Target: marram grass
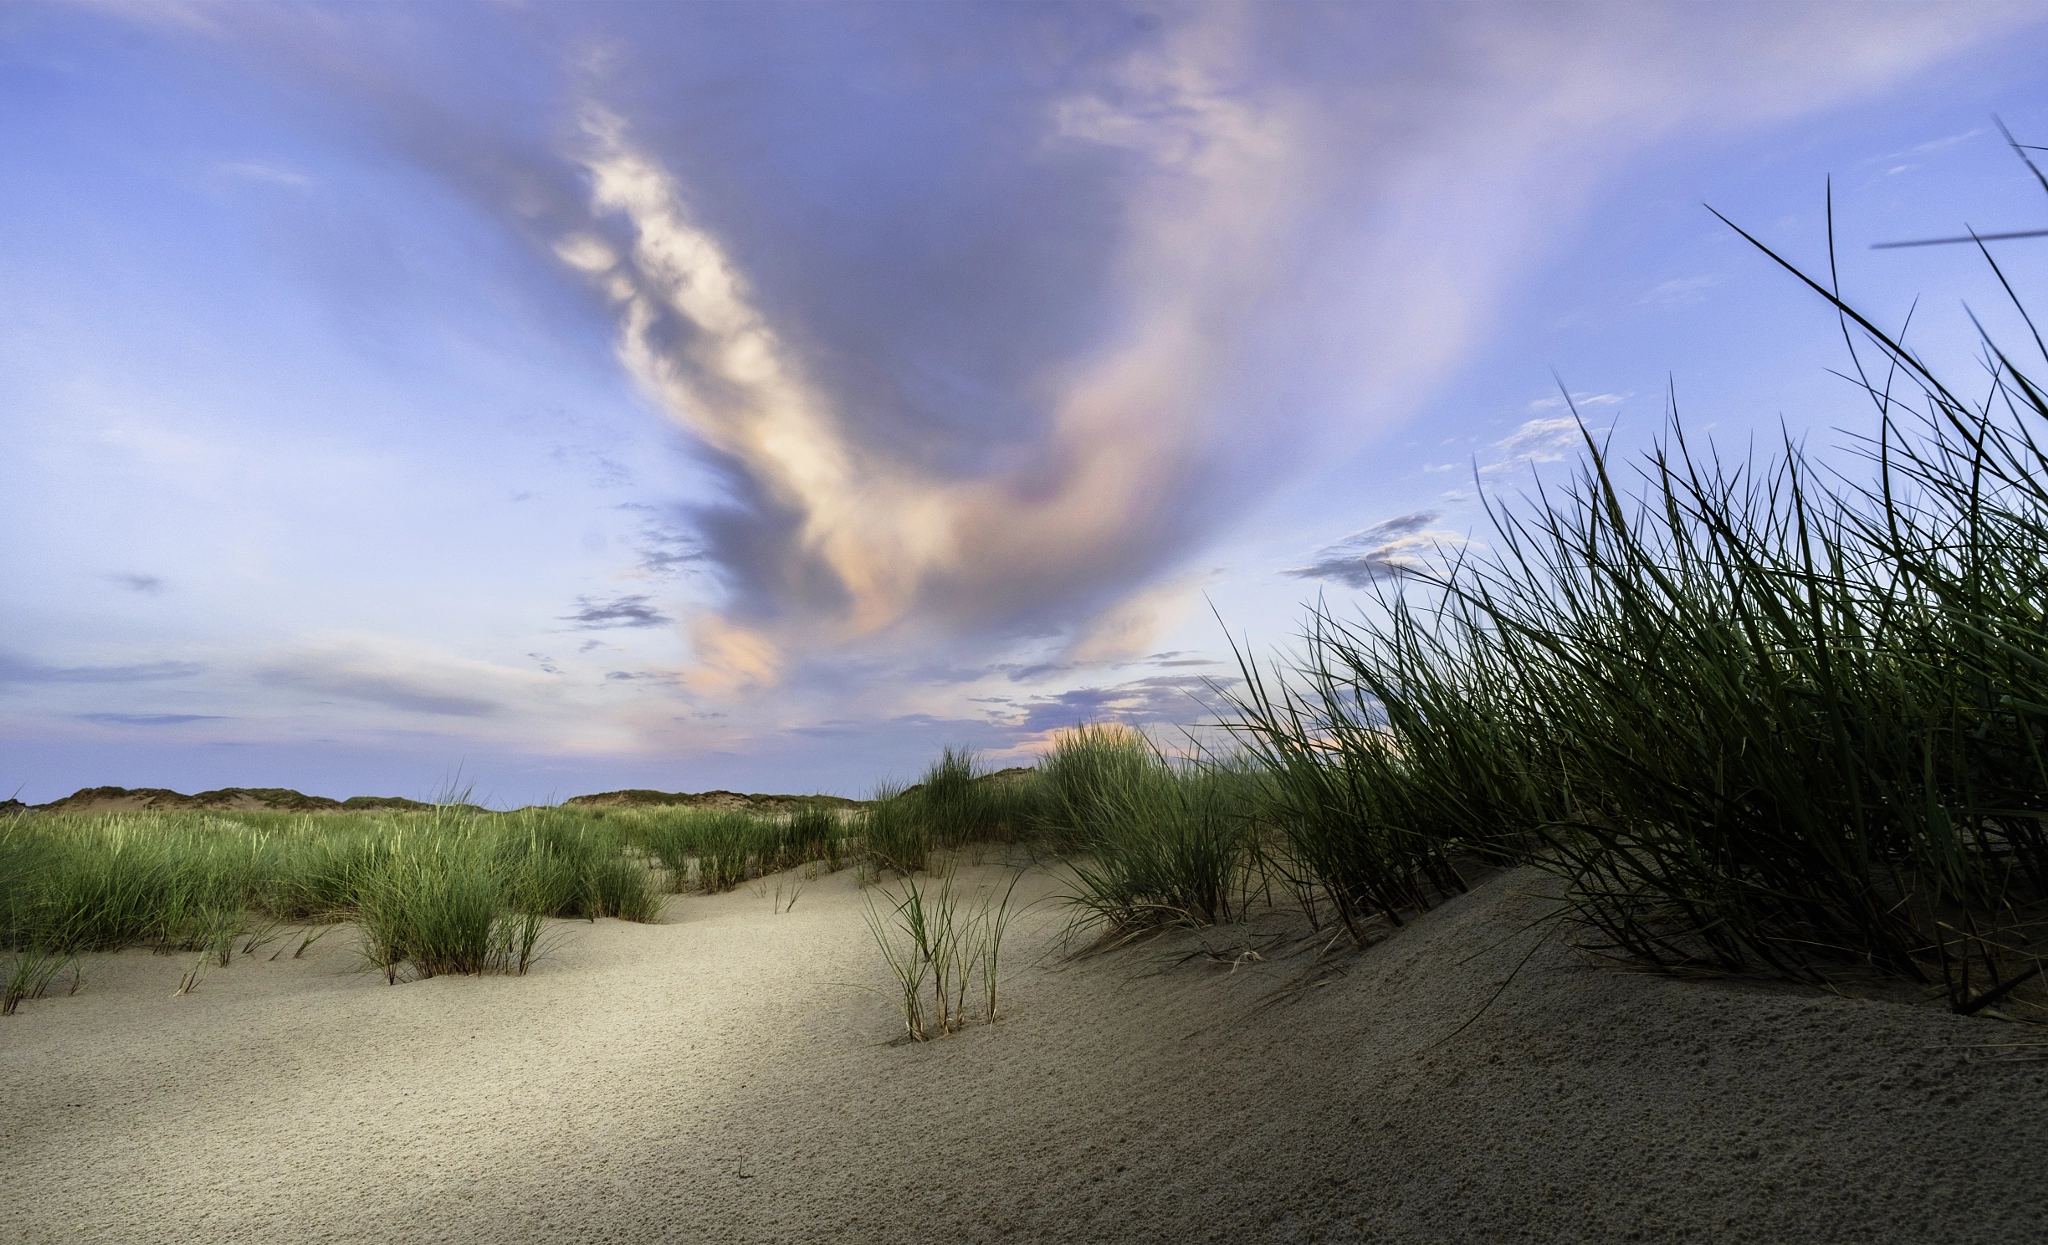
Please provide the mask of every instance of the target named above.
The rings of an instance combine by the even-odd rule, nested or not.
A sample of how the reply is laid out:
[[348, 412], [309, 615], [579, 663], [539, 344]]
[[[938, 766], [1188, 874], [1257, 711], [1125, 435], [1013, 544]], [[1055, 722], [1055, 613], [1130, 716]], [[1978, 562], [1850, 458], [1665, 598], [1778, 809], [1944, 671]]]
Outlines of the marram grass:
[[1626, 487], [1591, 436], [1576, 481], [1518, 506], [1494, 503], [1489, 544], [1384, 593], [1380, 609], [1346, 622], [1317, 609], [1294, 670], [1245, 664], [1233, 726], [1273, 780], [1273, 809], [1293, 863], [1349, 924], [1422, 906], [1462, 885], [1461, 861], [1531, 861], [1563, 879], [1567, 909], [1594, 945], [1651, 965], [1768, 973], [1824, 983], [1867, 971], [1925, 984], [1956, 1012], [2043, 1010], [2048, 914], [2048, 394], [2035, 378], [2048, 363], [2037, 335], [2024, 362], [1987, 339], [1988, 396], [1971, 400], [1820, 283], [1808, 281], [1864, 338], [1856, 364], [1877, 407], [1864, 482], [1827, 478], [1795, 444], [1734, 465], [1689, 445], [1676, 426]]
[[525, 971], [539, 950], [541, 918], [554, 917], [657, 919], [662, 902], [657, 879], [615, 826], [565, 809], [535, 809], [497, 815], [459, 806], [423, 813], [309, 816], [185, 813], [15, 817], [0, 823], [0, 944], [22, 955], [63, 955], [144, 945], [162, 952], [199, 952], [203, 961], [225, 966], [241, 941], [251, 955], [261, 929], [268, 943], [282, 924], [358, 923], [366, 959], [390, 979], [493, 970]]

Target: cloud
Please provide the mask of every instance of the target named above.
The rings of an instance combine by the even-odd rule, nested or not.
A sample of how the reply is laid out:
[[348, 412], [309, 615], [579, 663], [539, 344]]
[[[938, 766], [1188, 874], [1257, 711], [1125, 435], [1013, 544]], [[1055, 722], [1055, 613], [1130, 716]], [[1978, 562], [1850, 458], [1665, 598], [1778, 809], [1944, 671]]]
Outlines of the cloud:
[[[1062, 69], [1062, 92], [1039, 102], [1036, 135], [1016, 100], [984, 101], [974, 132], [987, 150], [1033, 154], [1011, 204], [957, 200], [960, 172], [987, 159], [918, 128], [916, 193], [882, 216], [847, 203], [847, 228], [790, 238], [799, 216], [735, 191], [727, 159], [749, 148], [705, 135], [694, 149], [622, 83], [639, 53], [627, 42], [585, 75], [572, 157], [589, 180], [585, 203], [555, 216], [550, 251], [611, 313], [619, 361], [644, 392], [702, 443], [733, 486], [732, 503], [696, 513], [706, 559], [731, 590], [721, 611], [731, 630], [783, 655], [958, 638], [992, 644], [1054, 626], [1087, 655], [1137, 644], [1123, 622], [1168, 569], [1284, 475], [1298, 449], [1357, 437], [1360, 405], [1390, 414], [1457, 363], [1495, 302], [1598, 179], [1556, 180], [1555, 167], [1603, 169], [1676, 132], [1774, 121], [1896, 79], [2012, 16], [1964, 32], [1917, 13], [1869, 26], [1795, 6], [1739, 36], [1680, 10], [1640, 9], [1624, 20], [1453, 11], [1395, 35], [1366, 10], [1294, 22], [1283, 8], [1219, 4], [1177, 11], [1152, 34]], [[1003, 293], [1032, 287], [1007, 254], [1092, 259], [1069, 277], [1059, 322], [1095, 325], [990, 385], [969, 376], [1012, 330]], [[1407, 61], [1444, 72], [1368, 79], [1318, 68], [1328, 47], [1411, 38]], [[984, 271], [971, 299], [949, 302], [926, 254]], [[1780, 47], [1823, 46], [1842, 71], [1822, 82]], [[1536, 430], [1491, 465], [1547, 460], [1557, 450]], [[997, 245], [949, 222], [986, 215], [1008, 232]], [[917, 239], [854, 257], [841, 238]], [[1051, 227], [1066, 202], [1091, 206], [1079, 227]], [[818, 96], [792, 70], [783, 88], [815, 110]], [[1682, 301], [1706, 288], [1694, 277], [1655, 294]], [[886, 201], [889, 169], [876, 168], [865, 192]], [[1724, 85], [1738, 67], [1746, 90], [1731, 106]], [[917, 295], [900, 337], [885, 326]]]
[[126, 573], [118, 573], [108, 576], [109, 580], [132, 591], [147, 595], [160, 595], [166, 588], [165, 580], [153, 575]]
[[1972, 139], [1987, 132], [1984, 127], [1977, 127], [1969, 130], [1946, 136], [1917, 145], [1911, 149], [1913, 154], [1925, 154], [1944, 149]]
[[650, 598], [645, 594], [621, 595], [608, 601], [598, 601], [588, 597], [578, 597], [578, 610], [562, 619], [574, 623], [577, 630], [656, 627], [674, 621], [649, 604]]
[[1210, 521], [1180, 522], [1184, 487], [1204, 470], [1222, 370], [1232, 363], [1230, 323], [1274, 288], [1273, 248], [1289, 241], [1303, 164], [1290, 109], [1242, 90], [1233, 61], [1242, 49], [1231, 19], [1191, 24], [1169, 48], [1138, 54], [1099, 86], [1053, 103], [1043, 141], [1068, 161], [1113, 161], [1126, 171], [1129, 248], [1114, 263], [1127, 321], [1112, 347], [1067, 363], [1036, 414], [1036, 435], [983, 472], [951, 472], [930, 460], [929, 445], [902, 447], [825, 379], [832, 370], [771, 308], [728, 239], [715, 231], [684, 183], [616, 111], [594, 102], [585, 107], [580, 159], [591, 180], [590, 223], [561, 236], [555, 252], [612, 303], [619, 327], [618, 357], [640, 386], [727, 463], [743, 488], [744, 504], [707, 518], [708, 550], [736, 589], [733, 621], [780, 648], [855, 640], [903, 623], [954, 630], [1046, 613], [1076, 623], [1126, 600], [1164, 550], [1184, 546]]
[[658, 520], [648, 520], [640, 526], [635, 545], [639, 558], [637, 569], [643, 574], [657, 578], [671, 577], [705, 562], [707, 556], [700, 542], [687, 532], [669, 523]]
[[1461, 536], [1432, 528], [1442, 517], [1438, 511], [1419, 511], [1382, 521], [1319, 551], [1309, 564], [1281, 571], [1288, 576], [1337, 582], [1353, 588], [1366, 588], [1378, 581], [1421, 572], [1429, 566], [1428, 556], [1440, 550], [1454, 550], [1466, 543]]
[[457, 718], [491, 718], [506, 714], [519, 702], [530, 704], [547, 697], [559, 684], [550, 676], [441, 652], [418, 644], [377, 636], [339, 636], [312, 640], [263, 661], [255, 668], [258, 679], [273, 686], [369, 703], [405, 712]]
[[1705, 291], [1721, 283], [1721, 277], [1706, 275], [1694, 277], [1666, 280], [1646, 291], [1639, 301], [1645, 304], [1672, 306], [1692, 305], [1703, 301], [1706, 296]]
[[186, 678], [202, 673], [206, 667], [196, 663], [172, 661], [119, 665], [60, 667], [49, 666], [0, 651], [0, 684], [123, 683], [133, 683]]
[[549, 457], [566, 469], [578, 472], [589, 486], [597, 488], [620, 488], [630, 485], [634, 478], [632, 469], [627, 465], [593, 447], [577, 445], [558, 445], [551, 450]]
[[301, 191], [310, 189], [314, 183], [309, 176], [275, 163], [255, 160], [219, 163], [213, 166], [215, 174], [235, 179], [282, 186]]
[[1493, 444], [1494, 458], [1480, 466], [1481, 473], [1492, 474], [1523, 465], [1561, 461], [1584, 445], [1584, 434], [1577, 416], [1566, 415], [1528, 420], [1507, 437]]
[[77, 715], [83, 720], [107, 724], [150, 727], [179, 725], [197, 721], [214, 720], [227, 720], [221, 715], [160, 713], [150, 714], [137, 714], [102, 712]]
[[1144, 652], [1185, 615], [1200, 587], [1211, 575], [1184, 576], [1139, 591], [1097, 618], [1068, 648], [1066, 659], [1077, 664], [1131, 659]]
[[1533, 400], [1527, 405], [1531, 411], [1553, 410], [1574, 406], [1580, 409], [1621, 404], [1633, 395], [1627, 394], [1585, 392], [1573, 392], [1568, 400], [1564, 395], [1555, 394]]
[[1926, 156], [1951, 148], [1988, 133], [1988, 128], [1980, 126], [1920, 143], [1911, 147], [1868, 157], [1860, 162], [1860, 166], [1883, 163], [1887, 164], [1911, 157]]
[[708, 612], [693, 619], [689, 632], [696, 666], [681, 678], [684, 685], [701, 694], [725, 695], [778, 683], [787, 664], [787, 654], [771, 638]]
[[1186, 667], [1221, 664], [1217, 659], [1183, 651], [1176, 650], [1149, 654], [1143, 659], [1143, 663], [1161, 668]]
[[1017, 716], [1000, 715], [998, 720], [1023, 736], [1042, 738], [1084, 722], [1117, 722], [1133, 726], [1164, 725], [1193, 725], [1217, 716], [1220, 707], [1215, 688], [1235, 686], [1237, 679], [1213, 680], [1197, 676], [1156, 676], [1126, 683], [1078, 688], [1021, 702]]

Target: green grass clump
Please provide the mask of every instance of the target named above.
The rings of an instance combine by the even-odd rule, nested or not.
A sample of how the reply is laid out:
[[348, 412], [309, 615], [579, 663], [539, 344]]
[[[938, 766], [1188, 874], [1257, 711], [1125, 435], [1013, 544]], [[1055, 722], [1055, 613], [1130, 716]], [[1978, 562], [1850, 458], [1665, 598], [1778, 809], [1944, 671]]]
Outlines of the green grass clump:
[[865, 853], [875, 873], [886, 868], [906, 877], [926, 868], [932, 844], [929, 827], [913, 803], [896, 790], [884, 786], [861, 816], [860, 827]]
[[1490, 546], [1411, 581], [1353, 624], [1315, 612], [1300, 668], [1269, 677], [1248, 662], [1235, 727], [1270, 771], [1292, 860], [1351, 924], [1370, 913], [1391, 918], [1461, 884], [1459, 860], [1530, 859], [1564, 879], [1567, 906], [1597, 946], [1656, 965], [1752, 969], [1821, 982], [1866, 969], [1931, 985], [1956, 1012], [2041, 1005], [2048, 927], [2048, 395], [2021, 364], [1987, 341], [1991, 396], [1969, 401], [1823, 285], [1809, 280], [1876, 353], [1855, 360], [1879, 408], [1866, 485], [1824, 477], [1797, 446], [1733, 466], [1691, 448], [1676, 430], [1643, 461], [1639, 486], [1625, 489], [1590, 436], [1577, 479], [1519, 508], [1493, 504]]
[[1076, 840], [1083, 849], [1068, 863], [1075, 885], [1067, 900], [1077, 912], [1076, 932], [1093, 928], [1113, 939], [1161, 925], [1205, 925], [1229, 921], [1243, 910], [1260, 876], [1254, 786], [1242, 770], [1193, 758], [1176, 765], [1155, 754], [1141, 767], [1115, 766], [1104, 771], [1104, 781], [1091, 789], [1086, 821], [1076, 828]]
[[1121, 794], [1150, 780], [1157, 762], [1152, 748], [1138, 732], [1117, 725], [1083, 723], [1058, 735], [1052, 749], [1041, 758], [1037, 768], [1043, 811], [1039, 819], [1041, 831], [1055, 845], [1079, 848], [1101, 832]]
[[864, 918], [895, 980], [895, 996], [909, 1038], [919, 1042], [959, 1031], [970, 1023], [968, 1000], [975, 996], [983, 1005], [982, 1022], [993, 1023], [999, 1016], [1000, 954], [1005, 933], [1015, 913], [1011, 905], [1017, 876], [999, 893], [984, 894], [978, 906], [965, 907], [952, 872], [931, 880], [905, 876], [897, 893], [882, 889], [888, 912], [869, 897]]
[[27, 947], [17, 951], [6, 961], [0, 964], [0, 1015], [13, 1015], [22, 1000], [42, 997], [51, 982], [67, 963], [73, 962], [73, 957], [43, 948]]
[[355, 910], [363, 932], [366, 958], [394, 984], [402, 967], [409, 965], [418, 977], [480, 973], [492, 966], [493, 928], [499, 917], [506, 888], [502, 870], [485, 845], [468, 836], [453, 839], [429, 838], [411, 845], [400, 844], [379, 869], [361, 881]]
[[816, 862], [833, 871], [845, 866], [850, 826], [839, 810], [824, 803], [802, 803], [785, 815], [739, 810], [675, 809], [634, 810], [630, 815], [636, 835], [667, 872], [672, 890], [680, 892], [695, 886], [711, 894], [731, 890], [751, 879]]
[[783, 855], [786, 867], [813, 862], [821, 862], [835, 872], [840, 866], [845, 834], [844, 820], [836, 809], [817, 804], [803, 804], [789, 816], [785, 834]]
[[[503, 969], [522, 973], [539, 951], [545, 917], [659, 919], [661, 888], [619, 826], [563, 809], [531, 809], [503, 815], [451, 803], [429, 810], [312, 816], [194, 813], [14, 817], [0, 824], [0, 945], [34, 957], [147, 946], [162, 952], [197, 952], [201, 958], [180, 990], [195, 985], [205, 964], [229, 965], [240, 941], [243, 955], [279, 937], [282, 926], [357, 921], [367, 959], [390, 979]], [[318, 937], [309, 931], [295, 956]]]
[[953, 849], [964, 845], [1020, 842], [1041, 832], [1044, 819], [1043, 788], [1033, 773], [990, 774], [970, 748], [946, 746], [918, 783], [895, 794], [905, 816], [917, 822], [930, 845]]

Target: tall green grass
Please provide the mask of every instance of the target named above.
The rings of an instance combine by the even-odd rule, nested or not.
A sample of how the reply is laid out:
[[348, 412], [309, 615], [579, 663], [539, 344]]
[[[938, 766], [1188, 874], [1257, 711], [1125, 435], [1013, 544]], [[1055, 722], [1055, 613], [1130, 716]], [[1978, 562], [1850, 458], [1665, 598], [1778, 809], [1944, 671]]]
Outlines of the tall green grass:
[[1383, 596], [1382, 610], [1348, 623], [1316, 610], [1295, 671], [1246, 666], [1234, 725], [1275, 777], [1277, 816], [1297, 861], [1350, 923], [1371, 912], [1393, 918], [1461, 885], [1460, 860], [1531, 860], [1563, 878], [1568, 906], [1598, 945], [1642, 961], [1830, 980], [1864, 968], [1933, 985], [1958, 1013], [2041, 998], [2048, 867], [2048, 399], [2026, 367], [1988, 341], [1989, 397], [1969, 401], [1897, 341], [1803, 274], [1867, 343], [1858, 365], [1878, 408], [1866, 483], [1826, 477], [1797, 445], [1732, 465], [1689, 445], [1675, 425], [1627, 487], [1590, 435], [1577, 478], [1522, 505], [1490, 504], [1491, 544]]
[[876, 797], [861, 814], [860, 825], [863, 849], [868, 867], [878, 876], [881, 870], [888, 869], [906, 877], [927, 867], [932, 844], [931, 826], [918, 815], [917, 807], [896, 789], [885, 786], [877, 791]]
[[1044, 828], [1043, 787], [1032, 774], [991, 774], [971, 749], [946, 746], [917, 784], [903, 790], [886, 789], [878, 794], [875, 805], [894, 805], [902, 818], [915, 825], [928, 845], [949, 849], [973, 844], [1012, 843], [1032, 838]]
[[860, 838], [868, 868], [889, 871], [905, 876], [926, 869], [931, 852], [1036, 840], [1046, 826], [1042, 784], [1035, 773], [990, 774], [971, 749], [945, 746], [918, 783], [906, 788], [885, 783], [859, 815]]
[[668, 873], [672, 889], [681, 892], [695, 886], [711, 893], [732, 890], [749, 879], [816, 862], [833, 871], [843, 867], [851, 850], [848, 842], [857, 833], [846, 816], [823, 803], [806, 803], [781, 816], [747, 811], [667, 808], [635, 811], [627, 816], [635, 836]]
[[429, 812], [313, 817], [252, 814], [124, 814], [92, 817], [26, 816], [0, 822], [0, 945], [40, 956], [147, 946], [163, 952], [194, 951], [224, 967], [246, 933], [245, 954], [276, 937], [279, 925], [357, 921], [363, 933], [365, 957], [390, 979], [501, 968], [522, 973], [539, 949], [541, 921], [548, 917], [656, 919], [662, 900], [655, 880], [616, 827], [565, 809], [531, 809], [503, 815], [451, 804]]
[[[990, 776], [967, 749], [946, 747], [914, 788], [880, 790], [860, 819], [865, 850], [873, 866], [908, 879], [922, 870], [952, 868], [952, 852], [989, 843], [1022, 844], [1063, 858], [1071, 886], [1066, 898], [1073, 915], [1071, 934], [1093, 934], [1108, 942], [1163, 925], [1202, 925], [1236, 919], [1267, 880], [1261, 809], [1270, 796], [1264, 774], [1242, 763], [1201, 756], [1168, 759], [1136, 731], [1112, 724], [1083, 724], [1061, 733], [1035, 766]], [[935, 865], [933, 852], [949, 852]]]
[[1083, 723], [1056, 736], [1052, 749], [1041, 757], [1036, 771], [1042, 788], [1040, 828], [1047, 838], [1061, 846], [1078, 849], [1103, 831], [1120, 792], [1143, 783], [1153, 774], [1155, 757], [1142, 735], [1118, 725]]
[[969, 998], [983, 1003], [982, 1022], [992, 1023], [999, 1018], [1001, 948], [1015, 911], [1012, 906], [1018, 874], [998, 893], [984, 893], [973, 907], [965, 904], [954, 874], [948, 871], [935, 878], [903, 877], [897, 892], [881, 888], [888, 912], [868, 898], [864, 918], [896, 982], [895, 998], [910, 1040], [922, 1041], [956, 1032], [970, 1024]]
[[1051, 834], [1065, 849], [1073, 887], [1067, 899], [1075, 914], [1074, 933], [1093, 931], [1109, 941], [1161, 925], [1203, 925], [1228, 921], [1242, 914], [1264, 879], [1259, 837], [1262, 787], [1257, 773], [1198, 755], [1171, 761], [1132, 730], [1086, 725], [1062, 736], [1040, 766], [1048, 804], [1057, 811]]

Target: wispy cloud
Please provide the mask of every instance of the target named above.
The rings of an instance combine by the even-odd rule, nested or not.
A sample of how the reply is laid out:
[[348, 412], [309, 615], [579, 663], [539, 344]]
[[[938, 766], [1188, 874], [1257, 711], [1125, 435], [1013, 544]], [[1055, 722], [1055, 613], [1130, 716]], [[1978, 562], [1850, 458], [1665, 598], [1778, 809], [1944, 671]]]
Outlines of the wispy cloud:
[[[1989, 127], [1979, 126], [1919, 143], [1909, 147], [1867, 157], [1859, 162], [1859, 168], [1875, 164], [1896, 165], [1902, 161], [1909, 161], [1915, 157], [1925, 157], [1944, 151], [1990, 133]], [[1916, 166], [1910, 162], [1887, 170], [1894, 173]]]
[[1310, 564], [1281, 571], [1288, 576], [1337, 582], [1353, 588], [1365, 588], [1382, 579], [1396, 578], [1426, 570], [1432, 553], [1460, 548], [1465, 542], [1457, 534], [1431, 527], [1443, 517], [1438, 511], [1418, 511], [1379, 522], [1317, 552]]
[[217, 163], [212, 168], [217, 175], [239, 180], [282, 186], [301, 191], [310, 189], [314, 185], [312, 177], [275, 162], [254, 160]]
[[1581, 409], [1618, 405], [1628, 400], [1633, 394], [1579, 391], [1571, 393], [1568, 400], [1563, 394], [1554, 394], [1532, 400], [1527, 404], [1530, 411], [1555, 410], [1570, 407]]
[[1584, 435], [1578, 416], [1565, 415], [1527, 420], [1507, 437], [1493, 444], [1491, 461], [1483, 462], [1479, 469], [1482, 474], [1494, 474], [1523, 466], [1561, 461], [1584, 445]]
[[1161, 676], [1117, 684], [1078, 688], [1019, 702], [1015, 717], [996, 711], [1003, 724], [1027, 738], [1042, 738], [1084, 722], [1118, 722], [1134, 726], [1167, 725], [1192, 725], [1216, 717], [1220, 707], [1215, 689], [1235, 686], [1237, 679], [1213, 680], [1198, 676]]
[[201, 674], [206, 667], [193, 662], [167, 661], [132, 664], [59, 667], [35, 662], [12, 654], [0, 653], [0, 684], [125, 683], [134, 683], [186, 678]]
[[643, 574], [657, 578], [674, 576], [706, 562], [707, 556], [701, 543], [685, 530], [661, 519], [651, 519], [642, 523], [634, 542], [639, 558], [637, 569]]
[[1667, 306], [1681, 306], [1692, 305], [1705, 301], [1706, 291], [1721, 283], [1721, 277], [1712, 275], [1703, 275], [1687, 278], [1676, 278], [1664, 281], [1652, 287], [1642, 295], [1640, 301], [1645, 304]]
[[737, 591], [722, 634], [750, 630], [756, 667], [762, 650], [850, 641], [917, 618], [946, 628], [1046, 610], [1074, 624], [1114, 607], [1163, 548], [1185, 543], [1194, 531], [1161, 504], [1199, 464], [1210, 430], [1188, 416], [1208, 408], [1207, 381], [1229, 363], [1228, 313], [1273, 280], [1264, 257], [1285, 237], [1303, 167], [1290, 113], [1240, 89], [1233, 62], [1243, 49], [1228, 10], [1132, 57], [1110, 89], [1081, 91], [1052, 107], [1050, 141], [1072, 151], [1111, 153], [1130, 171], [1130, 249], [1116, 264], [1131, 318], [1114, 349], [1064, 368], [1066, 380], [1046, 401], [1041, 440], [987, 474], [954, 475], [871, 434], [763, 302], [727, 240], [711, 230], [684, 185], [616, 112], [594, 103], [584, 109], [582, 162], [591, 179], [591, 227], [562, 236], [555, 253], [611, 299], [619, 322], [619, 357], [641, 386], [744, 476], [755, 504], [709, 523], [709, 550]]
[[406, 712], [458, 718], [489, 718], [505, 714], [516, 701], [532, 701], [560, 684], [549, 676], [440, 652], [415, 643], [376, 636], [339, 636], [312, 640], [258, 663], [256, 677], [272, 686], [373, 704]]
[[106, 724], [148, 727], [174, 726], [199, 721], [227, 720], [223, 715], [161, 713], [126, 713], [100, 712], [77, 715], [83, 720]]
[[599, 488], [620, 488], [632, 484], [634, 477], [632, 469], [626, 464], [598, 449], [581, 445], [558, 445], [551, 452], [550, 457], [561, 466], [577, 473], [591, 486]]
[[674, 621], [650, 604], [651, 597], [644, 594], [629, 594], [602, 601], [587, 597], [579, 597], [576, 610], [562, 619], [574, 624], [574, 629], [583, 630], [656, 627]]

